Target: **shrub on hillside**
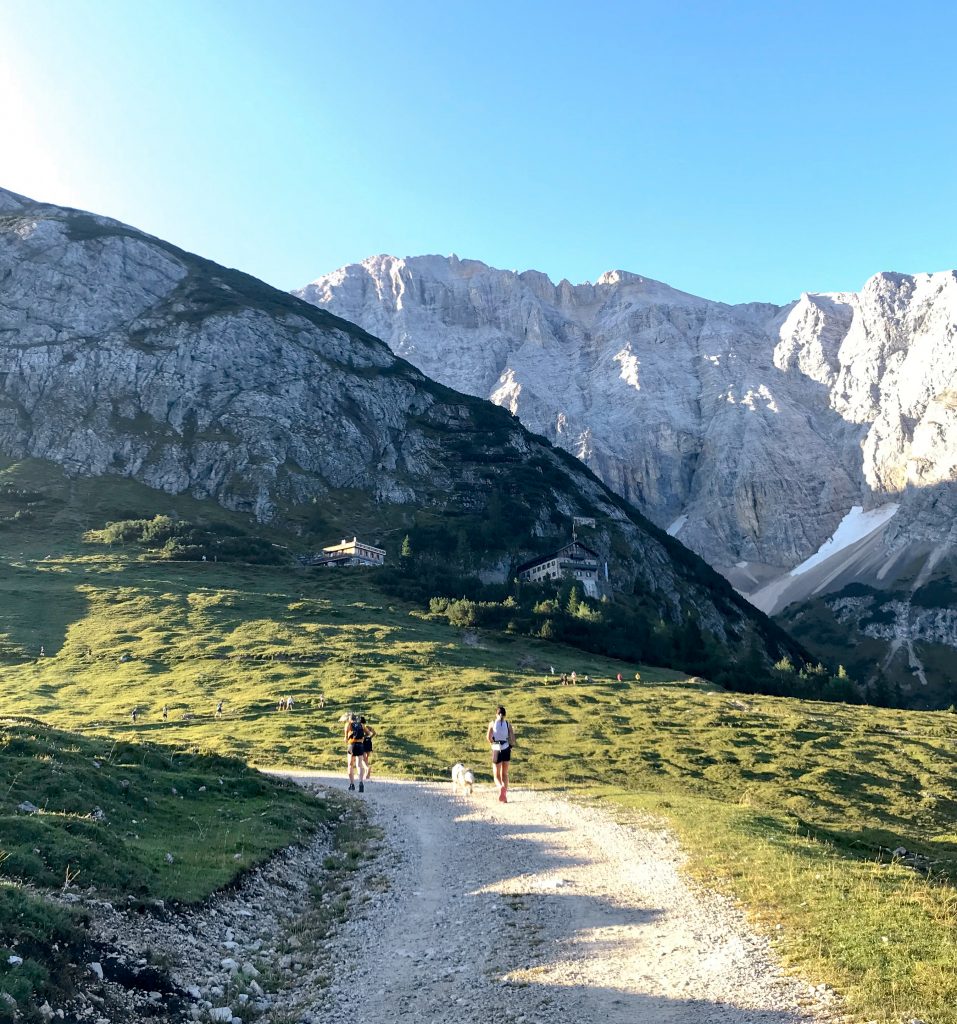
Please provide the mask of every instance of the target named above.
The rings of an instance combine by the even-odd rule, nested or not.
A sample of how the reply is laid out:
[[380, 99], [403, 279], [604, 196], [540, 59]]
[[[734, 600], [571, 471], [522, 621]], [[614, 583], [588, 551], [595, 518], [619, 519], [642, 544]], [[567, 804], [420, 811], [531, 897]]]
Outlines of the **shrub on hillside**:
[[85, 543], [106, 545], [135, 544], [163, 559], [187, 561], [236, 561], [259, 564], [280, 564], [286, 560], [283, 550], [261, 538], [250, 535], [233, 525], [222, 523], [199, 525], [165, 515], [157, 515], [150, 519], [132, 519], [110, 523], [101, 529], [88, 531], [84, 536]]

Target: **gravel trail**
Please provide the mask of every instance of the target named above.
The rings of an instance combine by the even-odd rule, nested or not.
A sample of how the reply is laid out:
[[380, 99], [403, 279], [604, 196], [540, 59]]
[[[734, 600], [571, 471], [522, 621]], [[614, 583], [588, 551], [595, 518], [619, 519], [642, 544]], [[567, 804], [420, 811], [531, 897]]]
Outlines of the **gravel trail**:
[[[319, 1024], [340, 1022], [350, 1006], [361, 1005], [361, 1018], [388, 1024], [451, 1020], [461, 1024], [488, 1024], [489, 1020], [626, 1024], [801, 1024], [828, 1019], [831, 997], [781, 973], [766, 940], [753, 933], [731, 901], [691, 885], [680, 872], [683, 856], [675, 840], [662, 830], [620, 824], [603, 811], [574, 804], [553, 794], [514, 788], [507, 805], [499, 804], [491, 788], [477, 787], [472, 797], [453, 793], [452, 786], [373, 780], [360, 798], [385, 836], [373, 869], [389, 879], [390, 889], [366, 911], [358, 911], [334, 936], [331, 989], [307, 1018]], [[328, 775], [296, 774], [303, 784], [342, 785]]]

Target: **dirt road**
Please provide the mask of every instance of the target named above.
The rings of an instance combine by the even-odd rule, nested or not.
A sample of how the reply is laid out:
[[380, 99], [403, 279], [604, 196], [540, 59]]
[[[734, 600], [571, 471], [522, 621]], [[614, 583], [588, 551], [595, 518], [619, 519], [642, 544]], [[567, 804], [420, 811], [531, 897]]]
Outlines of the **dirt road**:
[[[367, 917], [359, 910], [332, 940], [335, 965], [330, 991], [309, 1017], [316, 1022], [339, 1022], [355, 1008], [355, 1017], [379, 1023], [441, 1021], [482, 1024], [496, 1020], [623, 1024], [794, 1024], [825, 1019], [828, 997], [780, 973], [765, 940], [753, 934], [730, 902], [689, 885], [680, 872], [682, 854], [672, 837], [654, 829], [620, 825], [605, 813], [544, 793], [514, 789], [506, 806], [498, 803], [490, 789], [477, 787], [474, 796], [454, 795], [450, 786], [372, 780], [363, 796], [374, 822], [384, 830], [384, 848], [374, 869], [390, 878], [389, 894]], [[313, 776], [315, 782], [329, 785], [329, 776]]]

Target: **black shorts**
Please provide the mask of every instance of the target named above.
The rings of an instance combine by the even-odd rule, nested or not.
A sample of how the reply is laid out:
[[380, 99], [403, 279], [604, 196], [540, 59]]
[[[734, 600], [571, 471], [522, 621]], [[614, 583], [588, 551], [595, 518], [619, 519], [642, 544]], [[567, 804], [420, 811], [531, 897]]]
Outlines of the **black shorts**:
[[363, 753], [371, 753], [373, 748], [373, 744], [371, 739], [365, 739], [363, 742]]
[[498, 751], [494, 750], [492, 752], [492, 763], [496, 764], [510, 761], [511, 755], [511, 747], [506, 748]]
[[362, 741], [351, 743], [348, 746], [348, 754], [355, 756], [362, 756], [364, 752], [364, 745]]

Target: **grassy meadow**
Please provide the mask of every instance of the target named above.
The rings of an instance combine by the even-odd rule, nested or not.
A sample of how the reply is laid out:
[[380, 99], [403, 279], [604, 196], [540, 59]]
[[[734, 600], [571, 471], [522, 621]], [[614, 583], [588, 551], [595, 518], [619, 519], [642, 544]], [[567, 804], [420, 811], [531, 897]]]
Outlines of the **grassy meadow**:
[[[619, 663], [541, 641], [457, 629], [377, 593], [374, 570], [349, 572], [143, 561], [103, 552], [10, 563], [0, 579], [6, 657], [4, 714], [34, 717], [102, 744], [100, 737], [159, 744], [172, 750], [236, 755], [262, 767], [336, 768], [343, 766], [340, 715], [355, 708], [377, 728], [375, 763], [381, 773], [440, 778], [461, 758], [487, 774], [484, 730], [496, 703], [504, 700], [519, 732], [515, 780], [610, 801], [622, 814], [651, 813], [671, 822], [685, 838], [698, 876], [738, 894], [777, 937], [785, 956], [815, 979], [837, 985], [861, 1019], [957, 1021], [954, 877], [957, 861], [952, 784], [956, 766], [957, 715], [897, 711], [728, 693], [670, 671]], [[893, 862], [889, 852], [900, 845], [922, 854], [932, 865], [926, 873]], [[579, 674], [578, 686], [560, 687], [550, 668]], [[277, 711], [282, 696], [293, 697], [294, 711]]]
[[[41, 499], [34, 517], [30, 494], [13, 469], [0, 473], [0, 499], [19, 505], [0, 519], [0, 661], [4, 682], [0, 718], [33, 719], [66, 731], [105, 758], [115, 742], [126, 764], [144, 742], [161, 754], [141, 755], [143, 779], [158, 779], [151, 826], [168, 814], [218, 811], [217, 790], [166, 801], [162, 757], [179, 773], [183, 758], [235, 756], [262, 768], [343, 768], [340, 715], [361, 710], [377, 730], [375, 769], [381, 773], [439, 779], [459, 759], [489, 778], [484, 730], [497, 702], [505, 702], [518, 731], [514, 782], [563, 789], [579, 799], [604, 799], [618, 814], [663, 818], [683, 837], [695, 875], [740, 897], [790, 961], [815, 981], [835, 985], [846, 996], [849, 1019], [957, 1024], [957, 829], [952, 788], [957, 767], [957, 714], [912, 712], [729, 693], [671, 670], [621, 663], [537, 639], [456, 628], [380, 591], [374, 570], [308, 570], [291, 567], [155, 560], [134, 547], [83, 544], [82, 532], [109, 519], [101, 492], [77, 481], [78, 494]], [[240, 794], [231, 814], [264, 824], [260, 839], [217, 836], [176, 855], [184, 873], [179, 888], [154, 881], [174, 878], [157, 860], [166, 841], [131, 820], [123, 846], [152, 880], [150, 893], [184, 896], [219, 883], [245, 849], [254, 857], [281, 840], [301, 814], [272, 793]], [[111, 501], [124, 500], [123, 518], [156, 513], [142, 489], [120, 481]], [[918, 871], [890, 855], [899, 845], [924, 857]], [[212, 874], [200, 880], [194, 873], [205, 849], [216, 849]], [[559, 687], [550, 668], [579, 675], [576, 687]], [[92, 790], [82, 807], [62, 806], [57, 813], [77, 816], [93, 799]], [[193, 516], [188, 499], [175, 498], [177, 516]], [[8, 795], [32, 799], [20, 780]], [[279, 699], [294, 699], [294, 711], [277, 711]], [[45, 757], [20, 753], [35, 769]]]

